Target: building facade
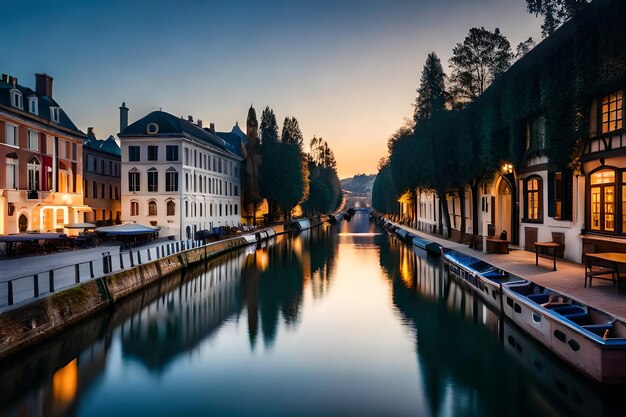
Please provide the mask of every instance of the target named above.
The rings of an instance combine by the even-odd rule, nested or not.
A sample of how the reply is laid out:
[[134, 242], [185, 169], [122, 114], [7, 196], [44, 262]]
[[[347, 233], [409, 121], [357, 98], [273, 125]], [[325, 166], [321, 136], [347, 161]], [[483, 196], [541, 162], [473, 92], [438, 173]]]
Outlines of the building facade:
[[4, 75], [0, 81], [0, 166], [0, 234], [22, 233], [28, 231], [51, 232], [62, 232], [66, 224], [84, 221], [84, 213], [90, 211], [83, 198], [83, 169], [82, 144], [86, 135], [78, 129], [52, 96], [53, 78], [46, 74], [36, 74], [35, 91], [19, 84], [16, 78]]
[[94, 210], [85, 214], [85, 221], [94, 223], [99, 226], [117, 224], [121, 223], [121, 150], [114, 137], [110, 136], [104, 140], [98, 140], [95, 136], [92, 128], [89, 128], [87, 136], [83, 144], [84, 183], [83, 187], [85, 203]]
[[178, 239], [193, 238], [196, 232], [222, 226], [238, 226], [241, 222], [241, 188], [240, 179], [242, 158], [235, 154], [229, 144], [215, 134], [214, 129], [203, 128], [201, 121], [186, 120], [162, 111], [155, 111], [130, 125], [119, 134], [122, 154], [121, 204], [123, 222], [132, 222], [160, 228], [160, 237], [172, 236]]

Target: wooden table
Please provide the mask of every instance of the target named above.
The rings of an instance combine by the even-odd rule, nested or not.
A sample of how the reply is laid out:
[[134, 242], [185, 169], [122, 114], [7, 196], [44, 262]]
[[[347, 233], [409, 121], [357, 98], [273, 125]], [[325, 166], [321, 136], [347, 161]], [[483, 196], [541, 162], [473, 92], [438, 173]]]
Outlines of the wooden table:
[[540, 248], [545, 248], [552, 249], [553, 266], [553, 270], [556, 271], [557, 270], [556, 263], [556, 249], [563, 247], [564, 245], [560, 243], [554, 242], [537, 242], [533, 245], [535, 246], [536, 260], [536, 266], [538, 266], [538, 261]]
[[[589, 279], [589, 286], [592, 287], [592, 278], [611, 280], [616, 287], [617, 294], [619, 294], [619, 268], [626, 265], [626, 253], [620, 253], [609, 252], [605, 253], [586, 253], [585, 284], [585, 288], [587, 283], [587, 279]], [[591, 268], [595, 267], [593, 266], [600, 267], [600, 269], [595, 271]]]
[[[508, 254], [509, 252], [508, 244], [511, 242], [507, 240], [495, 239], [488, 238], [486, 239], [487, 245], [487, 253], [492, 253], [494, 252], [498, 254]], [[495, 250], [491, 249], [495, 246]]]

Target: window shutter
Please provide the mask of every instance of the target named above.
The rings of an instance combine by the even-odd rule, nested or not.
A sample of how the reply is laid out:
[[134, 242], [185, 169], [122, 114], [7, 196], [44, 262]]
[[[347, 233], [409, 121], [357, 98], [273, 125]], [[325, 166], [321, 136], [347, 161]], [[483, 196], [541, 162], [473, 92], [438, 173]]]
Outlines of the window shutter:
[[568, 170], [563, 172], [563, 191], [562, 214], [562, 220], [573, 220], [573, 176], [572, 171]]
[[539, 222], [543, 222], [544, 216], [544, 198], [543, 200], [544, 192], [544, 186], [543, 181], [540, 177], [539, 179], [538, 188], [539, 207], [538, 220]]
[[548, 182], [547, 186], [548, 194], [548, 217], [556, 217], [556, 211], [554, 198], [555, 194], [554, 190], [555, 186], [554, 181], [555, 183], [555, 176], [554, 172], [548, 172]]

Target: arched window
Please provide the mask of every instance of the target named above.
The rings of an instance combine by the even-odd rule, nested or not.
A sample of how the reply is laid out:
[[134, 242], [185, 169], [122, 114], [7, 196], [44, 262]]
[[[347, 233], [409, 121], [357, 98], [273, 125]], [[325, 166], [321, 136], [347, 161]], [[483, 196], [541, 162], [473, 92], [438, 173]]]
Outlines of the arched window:
[[148, 204], [148, 215], [151, 216], [156, 216], [157, 214], [157, 205], [155, 201], [150, 201]]
[[602, 169], [591, 173], [589, 183], [589, 228], [594, 231], [615, 232], [615, 218], [616, 210], [615, 203], [616, 175], [614, 169]]
[[139, 214], [139, 203], [136, 201], [131, 201], [130, 204], [130, 215], [133, 216], [138, 216]]
[[40, 162], [35, 156], [28, 161], [28, 190], [35, 191], [40, 191]]
[[524, 205], [525, 209], [524, 214], [524, 221], [529, 222], [541, 222], [543, 218], [543, 181], [541, 177], [537, 176], [531, 176], [524, 181], [524, 196], [525, 194]]
[[175, 202], [172, 200], [168, 200], [167, 203], [167, 216], [174, 216], [175, 214]]

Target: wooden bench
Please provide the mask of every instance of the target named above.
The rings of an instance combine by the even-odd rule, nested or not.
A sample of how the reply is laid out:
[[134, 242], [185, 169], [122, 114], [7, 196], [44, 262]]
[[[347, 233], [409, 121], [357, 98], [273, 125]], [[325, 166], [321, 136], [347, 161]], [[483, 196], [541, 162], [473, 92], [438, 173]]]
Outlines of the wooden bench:
[[486, 239], [487, 245], [487, 253], [508, 254], [509, 250], [508, 244], [509, 246], [510, 241], [506, 240], [488, 238]]
[[547, 257], [553, 259], [553, 270], [555, 271], [557, 270], [556, 263], [557, 254], [559, 249], [564, 248], [564, 244], [556, 242], [534, 242], [536, 258], [536, 266], [538, 266], [538, 260], [540, 256], [546, 256], [546, 255], [540, 254], [541, 247], [550, 250], [551, 248], [551, 256], [547, 255]]

